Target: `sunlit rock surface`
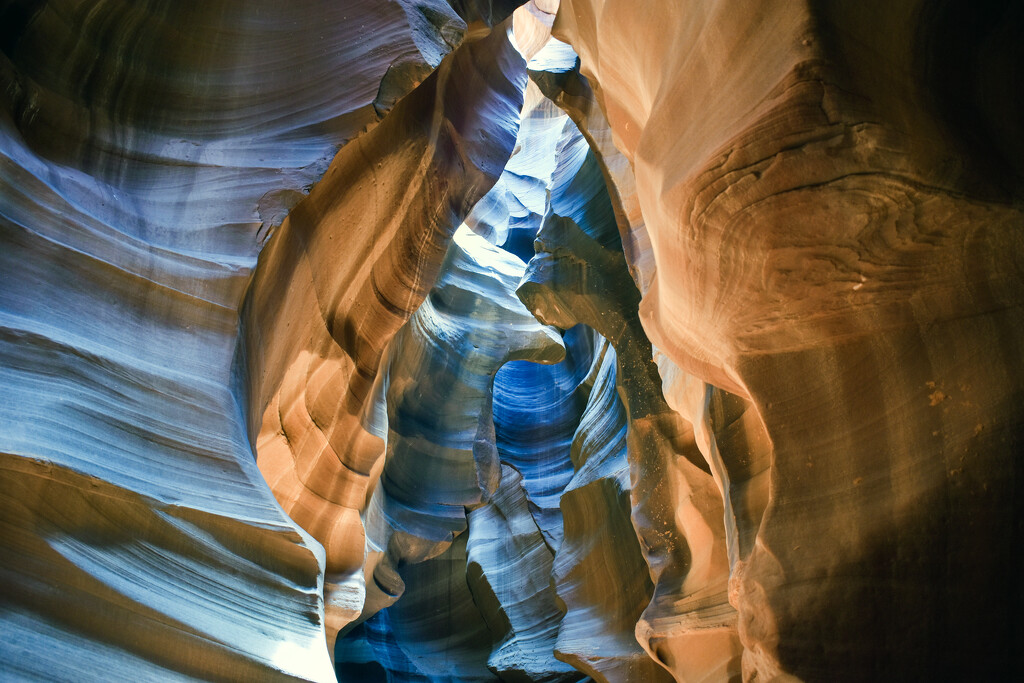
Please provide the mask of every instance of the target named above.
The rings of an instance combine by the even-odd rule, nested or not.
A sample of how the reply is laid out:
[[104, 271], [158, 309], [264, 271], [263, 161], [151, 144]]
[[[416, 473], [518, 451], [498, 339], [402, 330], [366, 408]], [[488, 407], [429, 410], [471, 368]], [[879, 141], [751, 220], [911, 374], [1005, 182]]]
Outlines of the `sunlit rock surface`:
[[[554, 32], [576, 48], [620, 149], [630, 161], [658, 272], [641, 305], [645, 331], [679, 369], [751, 401], [772, 447], [766, 505], [754, 538], [742, 543], [731, 570], [731, 602], [739, 609], [745, 678], [759, 681], [790, 674], [808, 680], [1013, 678], [1024, 666], [1017, 654], [1020, 558], [1021, 387], [1024, 329], [1021, 271], [1021, 108], [1000, 84], [1020, 77], [1021, 53], [1014, 38], [1023, 16], [1011, 3], [830, 3], [756, 5], [740, 2], [663, 4], [639, 14], [630, 2], [564, 2]], [[753, 475], [740, 464], [739, 481]]]
[[[694, 440], [693, 431], [666, 403], [652, 353], [638, 318], [639, 295], [626, 268], [622, 252], [617, 250], [617, 231], [609, 212], [595, 212], [576, 207], [578, 217], [588, 218], [589, 234], [570, 219], [552, 214], [538, 235], [538, 254], [531, 262], [519, 294], [541, 320], [564, 327], [579, 323], [588, 324], [612, 343], [617, 353], [617, 377], [629, 426], [627, 437], [631, 479], [632, 520], [655, 591], [637, 626], [636, 637], [654, 659], [683, 678], [729, 677], [738, 673], [739, 646], [736, 633], [736, 616], [728, 601], [729, 566], [721, 497]], [[608, 678], [614, 681], [641, 674], [634, 670]], [[656, 676], [657, 668], [642, 675]], [[609, 659], [606, 664], [620, 666]]]
[[636, 194], [636, 182], [634, 173], [629, 161], [615, 145], [611, 128], [587, 79], [580, 72], [578, 59], [566, 68], [547, 72], [533, 72], [530, 80], [537, 85], [544, 95], [565, 111], [585, 138], [605, 179], [609, 201], [614, 213], [629, 270], [641, 292], [647, 292], [652, 281], [655, 269], [654, 259]]
[[449, 48], [439, 31], [414, 30], [415, 5], [363, 6], [314, 3], [303, 13], [272, 2], [206, 3], [200, 7], [144, 2], [83, 3], [78, 2], [5, 3], [1, 9], [0, 193], [0, 335], [2, 339], [0, 433], [3, 467], [3, 668], [5, 676], [54, 679], [331, 677], [321, 618], [322, 551], [281, 512], [256, 469], [231, 380], [239, 307], [262, 243], [302, 194], [321, 175], [338, 147], [377, 120], [373, 105], [383, 78], [394, 63], [435, 65]]
[[32, 0], [0, 3], [0, 672], [2, 680], [705, 681], [1024, 680], [1021, 573], [1024, 331], [1024, 111], [1019, 100], [1024, 12], [1014, 3], [964, 0], [632, 3], [616, 0], [424, 0], [273, 3]]
[[371, 391], [386, 345], [424, 299], [440, 269], [449, 238], [474, 203], [493, 185], [512, 151], [525, 82], [525, 64], [501, 27], [457, 49], [415, 92], [403, 99], [375, 129], [343, 148], [311, 195], [293, 210], [263, 254], [253, 282], [247, 313], [246, 359], [251, 373], [251, 420], [263, 423], [257, 442], [260, 467], [285, 510], [326, 547], [328, 574], [341, 578], [363, 570], [365, 546], [360, 512], [365, 508], [385, 450], [380, 438], [363, 428], [362, 416], [372, 408]]
[[9, 3], [0, 9], [2, 32], [0, 146], [2, 265], [0, 328], [4, 395], [0, 412], [3, 470], [3, 671], [5, 676], [54, 679], [281, 678], [331, 679], [322, 618], [324, 551], [277, 506], [255, 465], [232, 369], [241, 303], [261, 247], [274, 228], [323, 172], [340, 145], [357, 136], [391, 106], [378, 93], [396, 97], [417, 85], [387, 75], [404, 64], [428, 71], [461, 39], [466, 23], [443, 4], [311, 3], [301, 10], [274, 3], [207, 3], [200, 8], [142, 2], [90, 4], [57, 2]]

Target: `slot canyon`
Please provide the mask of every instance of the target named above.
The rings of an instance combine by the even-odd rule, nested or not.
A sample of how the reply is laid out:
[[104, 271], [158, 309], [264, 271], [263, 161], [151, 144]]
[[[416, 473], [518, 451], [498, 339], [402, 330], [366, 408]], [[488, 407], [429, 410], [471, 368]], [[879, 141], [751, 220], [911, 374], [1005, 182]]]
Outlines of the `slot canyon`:
[[0, 0], [0, 681], [209, 681], [729, 683], [1024, 680], [1024, 3], [1010, 0], [300, 0]]

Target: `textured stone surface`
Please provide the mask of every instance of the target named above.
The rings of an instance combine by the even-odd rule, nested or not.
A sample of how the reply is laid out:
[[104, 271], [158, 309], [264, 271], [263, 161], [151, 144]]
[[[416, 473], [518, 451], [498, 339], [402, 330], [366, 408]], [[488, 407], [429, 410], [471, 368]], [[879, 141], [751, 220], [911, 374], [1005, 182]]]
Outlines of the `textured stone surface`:
[[463, 227], [456, 232], [434, 290], [390, 344], [387, 377], [388, 434], [386, 460], [368, 515], [374, 516], [373, 543], [386, 554], [373, 573], [376, 583], [392, 595], [400, 595], [403, 587], [395, 573], [401, 565], [418, 563], [440, 554], [467, 528], [466, 511], [488, 502], [499, 486], [501, 471], [494, 433], [491, 390], [498, 367], [512, 360], [529, 360], [552, 363], [564, 357], [565, 350], [558, 332], [539, 323], [514, 295], [526, 264]]
[[555, 642], [563, 615], [556, 602], [552, 582], [553, 556], [528, 506], [522, 478], [512, 467], [502, 465], [501, 486], [489, 503], [470, 513], [466, 577], [475, 600], [497, 641], [488, 663], [489, 668], [506, 681], [574, 681], [583, 677], [573, 668], [555, 659]]
[[404, 6], [376, 7], [322, 3], [301, 13], [274, 3], [205, 3], [201, 8], [146, 2], [6, 2], [0, 10], [3, 55], [0, 61], [0, 238], [1, 450], [3, 454], [3, 667], [5, 675], [62, 679], [331, 677], [320, 617], [323, 553], [277, 507], [254, 464], [231, 379], [240, 305], [261, 245], [342, 144], [376, 120], [372, 102], [391, 63], [437, 61], [448, 48], [437, 31], [414, 33]]
[[567, 332], [563, 338], [566, 348], [566, 361], [555, 365], [543, 365], [521, 362], [506, 363], [495, 377], [495, 401], [493, 409], [495, 420], [497, 449], [501, 461], [519, 472], [531, 511], [549, 549], [554, 552], [562, 542], [561, 496], [573, 473], [570, 449], [572, 439], [586, 404], [586, 390], [580, 386], [589, 371], [593, 341], [582, 327]]
[[558, 594], [567, 611], [559, 627], [556, 654], [597, 681], [669, 680], [668, 676], [646, 655], [633, 633], [654, 589], [630, 516], [630, 474], [627, 456], [627, 416], [617, 393], [615, 352], [607, 341], [600, 338], [588, 383], [591, 388], [586, 406], [572, 443], [572, 462], [576, 472], [562, 495], [561, 504], [565, 526], [565, 538], [555, 557], [553, 576]]
[[565, 2], [555, 32], [575, 46], [623, 154], [630, 160], [658, 271], [642, 305], [645, 330], [676, 365], [703, 380], [751, 400], [772, 446], [767, 505], [754, 540], [738, 553], [732, 571], [732, 600], [740, 612], [745, 677], [765, 681], [783, 672], [811, 680], [862, 680], [870, 678], [1005, 677], [1022, 666], [1012, 647], [1021, 595], [1012, 576], [1019, 574], [1020, 411], [1022, 325], [1020, 177], [1021, 112], [994, 83], [1020, 75], [1020, 53], [1009, 36], [1021, 23], [1020, 9], [1001, 2], [981, 7], [960, 3], [814, 3], [760, 7], [739, 2], [662, 5], [640, 15], [628, 2]]
[[246, 357], [251, 371], [252, 420], [263, 423], [257, 444], [260, 466], [285, 510], [326, 546], [328, 574], [340, 578], [363, 571], [365, 544], [360, 512], [365, 508], [385, 450], [382, 440], [363, 427], [363, 414], [372, 408], [371, 391], [387, 343], [422, 302], [439, 271], [451, 233], [497, 179], [512, 150], [525, 81], [525, 63], [500, 28], [474, 42], [466, 43], [369, 133], [344, 148], [309, 197], [295, 208], [263, 253], [253, 284], [248, 308]]
[[144, 2], [88, 4], [55, 1], [5, 4], [0, 10], [2, 33], [0, 132], [0, 273], [3, 488], [4, 675], [66, 679], [149, 678], [331, 678], [322, 620], [323, 550], [276, 505], [255, 465], [239, 403], [245, 401], [233, 372], [239, 309], [259, 252], [269, 235], [324, 170], [339, 146], [360, 134], [389, 106], [378, 93], [402, 94], [416, 83], [390, 77], [393, 68], [409, 64], [429, 71], [464, 33], [465, 23], [445, 5], [321, 3], [288, 9], [276, 3], [207, 3], [198, 9]]
[[815, 0], [775, 3], [711, 0], [638, 4], [614, 0], [417, 0], [301, 3], [14, 0], [0, 4], [0, 679], [117, 680], [705, 681], [1022, 680], [1021, 575], [1024, 336], [1024, 113], [1019, 98], [1024, 10], [1008, 0]]
[[[727, 677], [738, 672], [739, 647], [735, 613], [728, 603], [729, 562], [720, 491], [694, 441], [694, 431], [670, 409], [662, 394], [661, 380], [638, 318], [639, 293], [628, 273], [622, 251], [615, 251], [617, 233], [609, 212], [602, 212], [605, 221], [588, 223], [597, 240], [569, 219], [552, 215], [538, 235], [538, 254], [531, 262], [519, 294], [541, 320], [564, 327], [579, 323], [590, 325], [617, 348], [617, 377], [628, 422], [628, 453], [631, 470], [632, 519], [655, 591], [637, 626], [636, 637], [652, 657], [682, 678]], [[653, 677], [658, 670], [640, 668], [654, 663], [639, 661], [637, 668], [609, 676], [610, 681], [638, 675]]]

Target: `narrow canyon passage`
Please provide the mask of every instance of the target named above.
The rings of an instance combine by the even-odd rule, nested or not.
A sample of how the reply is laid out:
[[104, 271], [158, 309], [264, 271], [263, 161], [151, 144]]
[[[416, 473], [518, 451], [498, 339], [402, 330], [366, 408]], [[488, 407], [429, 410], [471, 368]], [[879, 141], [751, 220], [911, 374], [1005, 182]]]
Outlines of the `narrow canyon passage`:
[[1022, 5], [1006, 0], [859, 0], [628, 2], [624, 0], [208, 0], [0, 0], [0, 680], [557, 681], [719, 683], [1024, 680], [1024, 557], [1024, 112], [1020, 100]]
[[[385, 463], [364, 516], [368, 555], [379, 554], [360, 618], [344, 629], [335, 650], [339, 680], [409, 679], [510, 680], [671, 680], [638, 643], [634, 628], [651, 601], [654, 587], [632, 522], [627, 412], [617, 393], [617, 357], [613, 345], [588, 325], [559, 319], [560, 328], [544, 328], [516, 297], [516, 288], [528, 281], [528, 287], [574, 288], [586, 299], [557, 305], [561, 315], [587, 315], [595, 306], [635, 322], [639, 295], [627, 274], [614, 212], [597, 158], [573, 122], [532, 81], [527, 84], [516, 144], [501, 177], [456, 231], [433, 290], [393, 340], [380, 370], [382, 434], [387, 433]], [[620, 271], [610, 280], [628, 293], [622, 298], [605, 287], [594, 290], [569, 261], [549, 263], [560, 220], [571, 220], [578, 244], [563, 244], [581, 264], [589, 260], [585, 249], [600, 249]], [[576, 59], [567, 46], [554, 42], [533, 61], [564, 72], [574, 69]], [[738, 648], [726, 648], [714, 676], [739, 672]], [[688, 566], [669, 563], [668, 573], [685, 577]], [[735, 620], [720, 585], [719, 608]], [[371, 608], [397, 597], [397, 601], [379, 612]]]

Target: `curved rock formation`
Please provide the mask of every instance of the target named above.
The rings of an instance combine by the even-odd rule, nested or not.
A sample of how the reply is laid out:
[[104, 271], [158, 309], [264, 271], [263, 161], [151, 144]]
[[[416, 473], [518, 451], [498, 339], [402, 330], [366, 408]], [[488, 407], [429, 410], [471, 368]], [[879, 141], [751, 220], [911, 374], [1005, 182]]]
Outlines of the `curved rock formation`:
[[[370, 407], [370, 393], [386, 344], [423, 300], [437, 275], [449, 237], [474, 204], [494, 183], [512, 150], [525, 81], [524, 61], [508, 41], [503, 27], [461, 47], [410, 95], [400, 101], [380, 125], [341, 150], [324, 178], [292, 212], [264, 251], [250, 291], [247, 357], [250, 367], [254, 415], [263, 412], [258, 448], [260, 465], [285, 510], [326, 546], [328, 572], [339, 579], [363, 570], [364, 540], [360, 511], [366, 506], [374, 467], [383, 453], [383, 442], [363, 428], [360, 416]], [[339, 590], [359, 589], [359, 582], [344, 581]], [[347, 606], [354, 600], [338, 599]]]
[[[1022, 25], [1021, 11], [1003, 2], [982, 8], [961, 3], [807, 3], [758, 7], [736, 2], [660, 6], [641, 17], [628, 2], [565, 2], [554, 30], [576, 48], [620, 147], [636, 171], [638, 196], [658, 269], [642, 307], [645, 328], [656, 345], [686, 372], [752, 401], [772, 446], [769, 498], [756, 538], [732, 569], [733, 601], [739, 610], [746, 679], [763, 680], [789, 673], [808, 680], [953, 677], [1004, 678], [1021, 667], [1008, 653], [1016, 631], [1006, 592], [1021, 564], [1010, 549], [1020, 538], [1017, 504], [1021, 419], [1013, 404], [1021, 384], [1022, 304], [1019, 159], [1021, 111], [996, 92], [995, 80], [1020, 74], [1009, 36]], [[970, 599], [950, 598], [969, 585]], [[636, 47], [628, 52], [604, 48], [626, 44]]]
[[[75, 679], [267, 676], [330, 679], [321, 618], [323, 551], [279, 510], [253, 463], [232, 380], [238, 313], [258, 252], [270, 233], [320, 175], [338, 147], [374, 123], [387, 102], [415, 84], [386, 76], [403, 64], [434, 67], [466, 28], [456, 13], [437, 3], [398, 3], [381, 6], [311, 3], [300, 11], [273, 3], [207, 3], [200, 9], [145, 2], [85, 4], [56, 1], [2, 6], [0, 141], [3, 375], [4, 399], [0, 414], [4, 468], [4, 671], [15, 676]], [[467, 2], [466, 17], [481, 18]]]
[[392, 675], [401, 680], [443, 681], [448, 680], [472, 682], [494, 681], [495, 677], [487, 667], [491, 646], [491, 636], [473, 598], [466, 580], [466, 534], [461, 534], [442, 554], [425, 562], [405, 565], [400, 570], [402, 580], [409, 588], [402, 598], [382, 613], [386, 620], [386, 628], [391, 646], [383, 656]]
[[[727, 602], [729, 567], [721, 496], [693, 439], [692, 432], [664, 402], [660, 379], [636, 312], [639, 296], [626, 269], [623, 255], [603, 246], [568, 219], [552, 215], [537, 238], [542, 248], [531, 262], [519, 294], [540, 319], [563, 327], [583, 322], [593, 327], [617, 348], [618, 378], [629, 423], [629, 455], [632, 472], [632, 518], [654, 585], [654, 596], [637, 629], [637, 637], [651, 656], [684, 679], [725, 676], [738, 668], [732, 660], [739, 653], [735, 632], [735, 614]], [[614, 223], [605, 222], [599, 235], [615, 234]]]
[[496, 446], [501, 461], [517, 470], [522, 478], [530, 509], [549, 549], [554, 552], [562, 543], [562, 522], [559, 507], [562, 494], [572, 475], [572, 463], [569, 452], [572, 439], [586, 404], [585, 391], [580, 387], [589, 369], [592, 351], [591, 337], [581, 328], [567, 331], [564, 336], [567, 360], [555, 365], [540, 365], [522, 362], [508, 363], [496, 374], [494, 412]]
[[555, 642], [563, 615], [557, 606], [551, 579], [553, 556], [528, 506], [522, 478], [515, 469], [503, 464], [500, 487], [490, 502], [469, 513], [468, 562], [465, 574], [475, 601], [497, 642], [488, 661], [488, 666], [503, 681], [576, 681], [583, 677], [572, 668], [555, 659]]
[[372, 541], [386, 556], [374, 569], [374, 580], [387, 594], [399, 596], [404, 588], [395, 571], [403, 564], [415, 564], [439, 555], [466, 529], [466, 511], [486, 503], [498, 488], [501, 476], [491, 411], [494, 376], [500, 366], [512, 360], [559, 361], [566, 351], [557, 332], [540, 324], [513, 294], [526, 264], [462, 227], [455, 234], [437, 284], [417, 312], [391, 343], [387, 371], [388, 436], [386, 461], [368, 514], [376, 518]]
[[400, 568], [401, 579], [410, 586], [400, 600], [350, 629], [338, 642], [335, 652], [339, 683], [374, 683], [385, 680], [422, 681], [492, 681], [496, 679], [487, 666], [493, 640], [466, 582], [466, 534], [462, 534], [442, 553], [435, 558]]
[[1024, 340], [1024, 110], [1018, 97], [1024, 10], [1009, 0], [797, 0], [785, 3], [698, 0], [644, 4], [610, 0], [442, 0], [172, 3], [148, 1], [11, 0], [0, 5], [0, 679], [22, 680], [810, 681], [1024, 679], [1021, 572]]
[[256, 468], [231, 383], [239, 308], [260, 248], [275, 225], [323, 172], [337, 148], [376, 120], [373, 104], [383, 77], [393, 63], [435, 64], [449, 48], [437, 30], [414, 30], [409, 21], [419, 12], [415, 3], [372, 6], [311, 3], [306, 13], [271, 2], [202, 4], [139, 2], [82, 3], [53, 0], [0, 6], [0, 225], [1, 449], [3, 456], [4, 673], [17, 677], [86, 680], [151, 677], [331, 677], [320, 618], [322, 553], [277, 507]]
[[[648, 653], [681, 680], [726, 677], [738, 670], [735, 614], [728, 604], [727, 585], [729, 576], [728, 529], [723, 527], [722, 484], [706, 474], [710, 460], [698, 450], [693, 431], [666, 403], [651, 347], [637, 316], [640, 297], [626, 265], [616, 219], [623, 215], [614, 211], [600, 164], [580, 133], [564, 137], [559, 152], [561, 162], [554, 175], [551, 210], [537, 237], [537, 253], [518, 292], [540, 320], [566, 328], [582, 322], [596, 330], [617, 349], [618, 377], [629, 423], [629, 455], [632, 471], [632, 518], [654, 586], [654, 594], [636, 629], [637, 637]], [[649, 662], [626, 654], [623, 660], [605, 660], [610, 671], [630, 661], [612, 678], [659, 675]]]
[[556, 105], [544, 96], [531, 80], [526, 88], [519, 132], [513, 153], [494, 187], [474, 208], [465, 223], [475, 232], [527, 261], [533, 256], [532, 241], [548, 208], [550, 186], [556, 160], [555, 149], [567, 123], [567, 117]]
[[635, 626], [652, 596], [653, 586], [630, 516], [630, 474], [626, 451], [627, 418], [617, 392], [615, 352], [606, 340], [601, 339], [588, 381], [592, 388], [572, 444], [572, 461], [576, 472], [562, 494], [561, 505], [565, 526], [565, 538], [554, 559], [553, 577], [560, 600], [567, 611], [559, 626], [555, 655], [599, 681], [672, 680], [644, 651], [635, 637]]
[[[368, 628], [381, 634], [372, 658], [393, 675], [468, 680], [489, 677], [487, 666], [506, 676], [519, 672], [568, 674], [547, 650], [550, 663], [532, 664], [524, 653], [537, 648], [529, 644], [530, 613], [522, 607], [511, 620], [517, 636], [488, 660], [492, 637], [475, 602], [466, 591], [466, 514], [481, 529], [497, 510], [507, 519], [513, 508], [502, 502], [518, 490], [526, 525], [532, 528], [540, 556], [549, 555], [531, 518], [513, 469], [501, 477], [491, 412], [491, 388], [498, 367], [519, 358], [551, 363], [565, 354], [560, 335], [538, 323], [513, 294], [526, 268], [524, 263], [462, 227], [455, 234], [435, 288], [390, 344], [384, 383], [388, 417], [387, 461], [366, 515], [369, 546], [385, 553], [372, 570], [374, 589], [400, 599]], [[517, 599], [490, 577], [501, 572], [505, 563], [519, 573], [522, 558], [510, 550], [474, 560], [485, 565], [485, 582], [500, 589], [489, 598], [510, 606]], [[435, 591], [434, 582], [457, 582], [462, 596]], [[558, 614], [549, 595], [548, 620], [556, 627]], [[361, 617], [370, 617], [378, 601], [369, 599]], [[341, 645], [343, 657], [363, 657], [346, 644]], [[500, 483], [506, 493], [491, 501]], [[547, 586], [547, 572], [536, 580]], [[469, 543], [480, 536], [471, 531]]]

